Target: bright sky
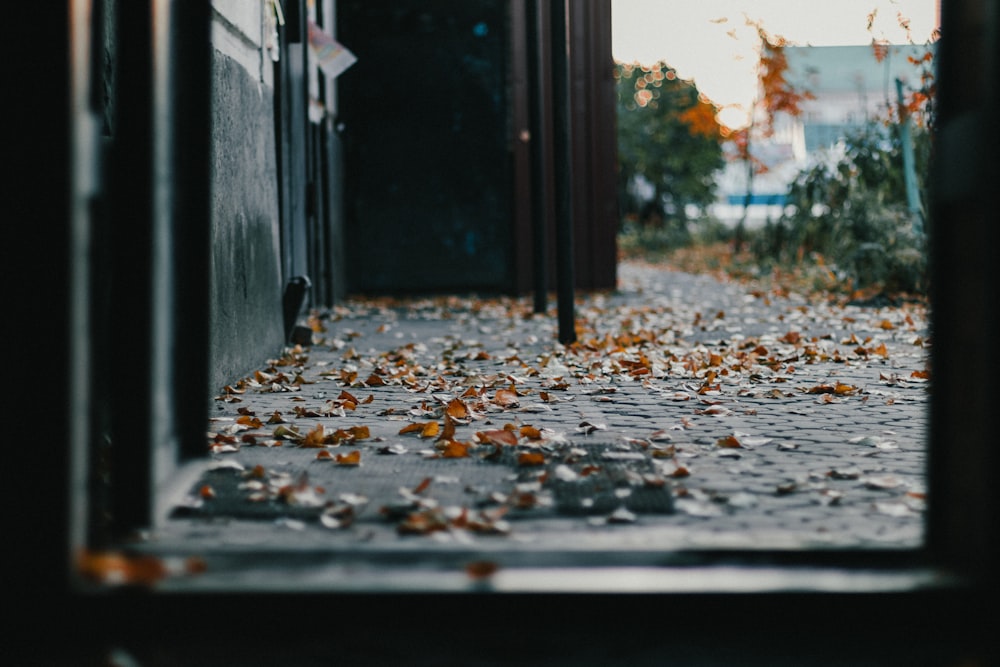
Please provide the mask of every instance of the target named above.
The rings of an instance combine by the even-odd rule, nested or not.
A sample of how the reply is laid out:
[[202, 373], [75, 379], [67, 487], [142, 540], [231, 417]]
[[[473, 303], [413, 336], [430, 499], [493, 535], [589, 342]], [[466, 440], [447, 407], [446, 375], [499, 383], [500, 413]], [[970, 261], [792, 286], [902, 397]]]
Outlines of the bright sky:
[[[674, 67], [682, 78], [694, 80], [699, 90], [723, 108], [719, 121], [731, 127], [743, 126], [756, 89], [756, 37], [753, 29], [746, 25], [746, 19], [759, 20], [769, 33], [781, 36], [797, 45], [832, 45], [869, 44], [874, 36], [895, 43], [908, 43], [907, 33], [899, 26], [897, 17], [900, 13], [909, 19], [912, 41], [919, 44], [926, 42], [938, 24], [937, 0], [612, 0], [613, 54], [616, 60], [649, 64], [661, 60]], [[867, 17], [874, 10], [878, 10], [872, 32], [867, 31]]]

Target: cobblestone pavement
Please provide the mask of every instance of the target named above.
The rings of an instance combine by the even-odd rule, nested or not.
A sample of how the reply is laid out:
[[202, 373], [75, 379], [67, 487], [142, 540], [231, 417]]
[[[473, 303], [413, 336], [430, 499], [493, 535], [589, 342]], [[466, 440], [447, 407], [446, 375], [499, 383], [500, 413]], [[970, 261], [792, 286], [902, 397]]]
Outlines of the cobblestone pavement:
[[[622, 264], [618, 292], [583, 296], [578, 307], [580, 343], [567, 349], [555, 342], [555, 316], [531, 316], [528, 300], [443, 298], [397, 302], [359, 302], [336, 308], [312, 346], [219, 395], [211, 410], [212, 469], [190, 482], [182, 499], [171, 498], [172, 517], [157, 529], [162, 542], [219, 542], [239, 548], [272, 545], [370, 554], [422, 550], [475, 550], [496, 554], [748, 548], [911, 548], [923, 542], [927, 421], [927, 312], [916, 304], [884, 308], [841, 306], [636, 264]], [[448, 429], [445, 411], [455, 417], [451, 436], [439, 440], [428, 423]], [[278, 411], [285, 423], [266, 423]]]

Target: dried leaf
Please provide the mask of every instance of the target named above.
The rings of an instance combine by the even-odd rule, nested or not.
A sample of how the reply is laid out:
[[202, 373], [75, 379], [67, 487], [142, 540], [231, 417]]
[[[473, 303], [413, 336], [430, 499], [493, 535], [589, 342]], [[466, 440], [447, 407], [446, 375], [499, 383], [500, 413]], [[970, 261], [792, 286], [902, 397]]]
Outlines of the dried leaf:
[[519, 454], [517, 461], [519, 466], [533, 466], [544, 465], [546, 461], [544, 456], [541, 452], [523, 452]]
[[519, 399], [516, 391], [509, 389], [498, 389], [495, 394], [494, 399], [495, 404], [504, 408], [511, 408], [519, 406]]
[[538, 429], [532, 426], [524, 425], [518, 430], [521, 436], [530, 440], [538, 440], [542, 439], [542, 432]]
[[354, 426], [349, 429], [350, 438], [355, 441], [370, 439], [370, 429], [366, 426]]
[[734, 435], [730, 435], [723, 438], [717, 440], [716, 444], [718, 447], [734, 449], [737, 448], [742, 448], [743, 446], [738, 438]]
[[475, 435], [476, 439], [481, 443], [485, 444], [490, 443], [498, 445], [504, 445], [513, 446], [517, 445], [518, 439], [516, 434], [509, 430], [503, 429], [495, 429], [486, 431], [478, 432]]
[[440, 441], [447, 440], [453, 440], [455, 435], [456, 428], [454, 419], [445, 411], [444, 418], [444, 427], [437, 439]]
[[501, 568], [496, 562], [490, 561], [475, 561], [469, 563], [465, 566], [465, 570], [469, 577], [475, 580], [480, 580], [488, 578], [495, 574]]
[[442, 458], [467, 458], [469, 455], [470, 443], [464, 443], [456, 441], [449, 441], [441, 445], [440, 454]]
[[84, 550], [77, 556], [76, 563], [77, 570], [80, 575], [90, 580], [109, 585], [129, 585], [152, 586], [165, 578], [171, 573], [165, 562], [153, 556], [145, 555], [133, 555], [115, 551], [96, 551]]
[[448, 416], [454, 419], [461, 420], [465, 420], [470, 418], [469, 410], [465, 402], [458, 398], [453, 398], [447, 405], [445, 413]]
[[359, 466], [361, 461], [361, 454], [360, 450], [355, 450], [345, 454], [336, 454], [335, 461], [336, 465], [341, 466], [350, 467]]
[[416, 423], [411, 423], [399, 430], [399, 435], [403, 435], [411, 433], [417, 433], [421, 432], [424, 428], [426, 424]]
[[310, 448], [325, 447], [327, 444], [325, 430], [323, 424], [318, 424], [305, 435], [299, 443], [300, 447]]

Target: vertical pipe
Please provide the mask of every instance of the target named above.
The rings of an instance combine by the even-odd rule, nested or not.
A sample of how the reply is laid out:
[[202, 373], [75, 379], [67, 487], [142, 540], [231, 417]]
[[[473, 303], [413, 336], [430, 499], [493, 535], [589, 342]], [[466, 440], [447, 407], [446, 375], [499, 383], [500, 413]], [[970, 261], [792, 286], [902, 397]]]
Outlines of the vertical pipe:
[[553, 0], [551, 5], [552, 67], [553, 86], [552, 91], [554, 112], [553, 125], [553, 151], [557, 165], [555, 177], [556, 223], [556, 255], [558, 322], [558, 338], [561, 343], [568, 344], [576, 341], [574, 304], [573, 228], [572, 191], [573, 175], [571, 149], [571, 107], [569, 77], [568, 9], [566, 0]]
[[545, 56], [540, 28], [540, 12], [542, 8], [539, 0], [529, 0], [527, 10], [528, 72], [528, 92], [530, 111], [529, 125], [530, 129], [531, 189], [531, 209], [533, 240], [533, 260], [534, 312], [541, 314], [547, 310], [547, 231], [548, 227], [545, 158], [544, 145], [548, 135], [544, 126], [544, 98], [542, 87], [541, 67]]
[[115, 346], [104, 346], [110, 357], [99, 362], [108, 364], [110, 377], [111, 509], [115, 530], [123, 534], [148, 526], [152, 515], [152, 448], [149, 444], [151, 414], [149, 393], [152, 377], [149, 361], [152, 336], [151, 294], [152, 290], [152, 138], [153, 106], [152, 1], [116, 2], [116, 34], [119, 62], [114, 94], [117, 124], [113, 142], [110, 191], [111, 239], [110, 319], [106, 331], [115, 338]]
[[175, 426], [182, 459], [204, 454], [204, 426], [207, 419], [205, 393], [209, 385], [211, 242], [211, 90], [212, 55], [210, 38], [211, 10], [208, 3], [195, 3], [173, 0], [170, 21], [172, 67], [174, 72], [170, 94], [173, 107], [173, 134], [177, 140], [173, 149], [173, 233], [176, 239], [174, 261], [175, 299], [173, 304], [174, 324], [174, 374], [173, 401], [177, 414]]

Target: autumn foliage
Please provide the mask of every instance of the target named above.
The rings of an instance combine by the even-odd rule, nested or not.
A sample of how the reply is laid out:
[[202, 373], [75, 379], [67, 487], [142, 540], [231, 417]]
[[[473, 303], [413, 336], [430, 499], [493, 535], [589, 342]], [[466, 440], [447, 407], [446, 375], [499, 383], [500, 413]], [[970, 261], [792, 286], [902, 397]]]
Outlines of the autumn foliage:
[[[668, 64], [662, 61], [649, 65], [634, 63], [616, 63], [615, 70], [617, 101], [619, 171], [619, 198], [626, 215], [656, 225], [664, 221], [684, 222], [688, 206], [705, 207], [715, 199], [715, 172], [723, 166], [722, 147], [722, 129], [716, 119], [717, 107], [697, 90], [693, 82], [682, 80]], [[650, 197], [640, 195], [636, 187], [640, 181], [653, 190]]]

